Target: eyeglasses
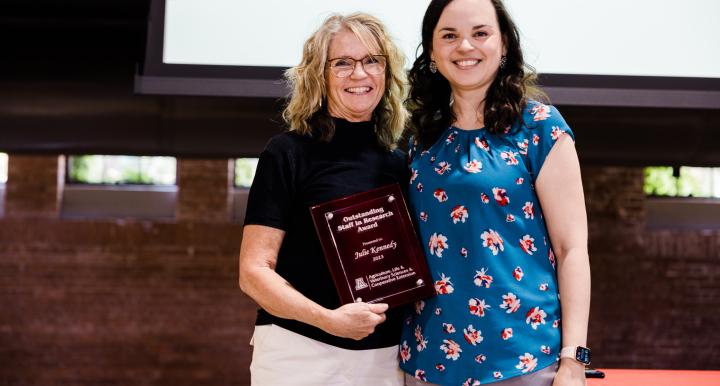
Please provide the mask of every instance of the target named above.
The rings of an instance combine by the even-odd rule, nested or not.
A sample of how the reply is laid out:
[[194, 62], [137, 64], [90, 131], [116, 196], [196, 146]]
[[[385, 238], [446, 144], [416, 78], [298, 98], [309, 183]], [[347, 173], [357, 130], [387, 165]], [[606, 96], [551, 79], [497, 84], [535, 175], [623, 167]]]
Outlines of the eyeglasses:
[[354, 71], [358, 62], [360, 63], [362, 68], [367, 74], [378, 75], [383, 73], [385, 69], [387, 61], [386, 55], [369, 55], [361, 59], [357, 60], [353, 58], [347, 57], [336, 58], [328, 60], [329, 66], [333, 73], [338, 77], [342, 78], [351, 75]]

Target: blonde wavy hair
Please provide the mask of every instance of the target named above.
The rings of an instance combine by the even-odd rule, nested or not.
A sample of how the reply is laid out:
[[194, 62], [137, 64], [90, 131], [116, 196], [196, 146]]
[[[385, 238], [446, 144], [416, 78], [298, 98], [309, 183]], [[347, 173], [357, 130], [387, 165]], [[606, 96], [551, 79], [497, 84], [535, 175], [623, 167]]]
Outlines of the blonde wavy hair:
[[365, 13], [354, 13], [345, 16], [334, 14], [327, 18], [320, 27], [304, 44], [301, 63], [285, 71], [285, 78], [291, 89], [289, 101], [283, 112], [283, 117], [290, 130], [305, 135], [312, 135], [314, 130], [318, 133], [321, 140], [328, 141], [333, 138], [335, 127], [327, 109], [326, 97], [327, 91], [326, 75], [334, 76], [326, 67], [331, 40], [336, 34], [344, 29], [353, 32], [371, 53], [387, 55], [387, 62], [385, 73], [385, 91], [373, 114], [376, 134], [379, 143], [389, 149], [393, 149], [404, 130], [408, 115], [404, 105], [406, 94], [406, 74], [404, 68], [405, 58], [401, 51], [391, 40], [384, 26], [377, 18]]

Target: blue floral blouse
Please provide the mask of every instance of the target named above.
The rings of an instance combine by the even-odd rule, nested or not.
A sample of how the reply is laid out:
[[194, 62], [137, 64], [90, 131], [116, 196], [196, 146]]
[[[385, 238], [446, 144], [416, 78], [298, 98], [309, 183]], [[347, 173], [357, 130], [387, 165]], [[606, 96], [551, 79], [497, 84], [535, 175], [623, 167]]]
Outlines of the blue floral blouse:
[[574, 135], [555, 107], [531, 101], [523, 113], [523, 118], [502, 134], [492, 134], [483, 129], [469, 130], [449, 127], [435, 144], [425, 151], [414, 141], [409, 151], [411, 175], [408, 197], [424, 246], [437, 295], [415, 304], [414, 310], [405, 320], [400, 349], [402, 370], [422, 380], [442, 385], [470, 386], [489, 383], [530, 373], [557, 362], [561, 342], [559, 297], [555, 267], [556, 263], [534, 185], [537, 175], [554, 144], [563, 134]]

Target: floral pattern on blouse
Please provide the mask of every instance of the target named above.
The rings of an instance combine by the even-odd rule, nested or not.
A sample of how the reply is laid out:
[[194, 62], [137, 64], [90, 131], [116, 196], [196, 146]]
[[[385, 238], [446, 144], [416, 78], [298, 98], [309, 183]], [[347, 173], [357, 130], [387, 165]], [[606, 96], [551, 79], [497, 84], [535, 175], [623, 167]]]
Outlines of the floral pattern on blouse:
[[408, 194], [411, 211], [416, 220], [437, 295], [417, 303], [405, 320], [400, 349], [401, 368], [421, 380], [442, 385], [480, 385], [527, 374], [555, 363], [560, 347], [560, 308], [554, 255], [534, 185], [536, 178], [553, 146], [563, 135], [574, 135], [554, 106], [531, 101], [518, 121], [504, 133], [492, 134], [483, 129], [469, 130], [449, 127], [436, 143], [424, 150], [415, 142], [411, 142], [409, 155], [411, 176]]

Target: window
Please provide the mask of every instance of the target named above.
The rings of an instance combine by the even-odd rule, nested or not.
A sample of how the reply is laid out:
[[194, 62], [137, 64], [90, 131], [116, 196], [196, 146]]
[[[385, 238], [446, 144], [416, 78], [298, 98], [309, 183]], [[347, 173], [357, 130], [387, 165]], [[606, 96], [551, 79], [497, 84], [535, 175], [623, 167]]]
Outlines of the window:
[[176, 181], [176, 159], [172, 157], [130, 156], [88, 155], [69, 156], [67, 179], [69, 183], [92, 184], [153, 185], [174, 185]]
[[649, 197], [645, 200], [646, 216], [646, 224], [649, 229], [698, 230], [709, 230], [720, 229], [720, 200], [720, 168], [684, 167], [645, 167], [644, 192]]
[[258, 158], [240, 158], [235, 160], [235, 186], [241, 188], [249, 188], [251, 185], [254, 178], [258, 162]]
[[76, 155], [67, 157], [67, 183], [64, 188], [62, 199], [61, 216], [65, 218], [159, 218], [170, 219], [174, 217], [177, 194], [176, 177], [176, 158], [170, 157], [89, 155]]
[[3, 184], [7, 182], [8, 164], [8, 155], [5, 153], [0, 153], [0, 184]]
[[682, 167], [677, 168], [669, 167], [649, 167], [645, 168], [645, 174], [644, 191], [648, 196], [676, 197], [720, 198], [720, 168], [688, 167]]
[[242, 222], [245, 216], [245, 212], [249, 193], [248, 189], [251, 185], [254, 178], [258, 162], [258, 158], [240, 158], [235, 160], [234, 177], [234, 184], [237, 189], [233, 192], [233, 217], [235, 221]]

